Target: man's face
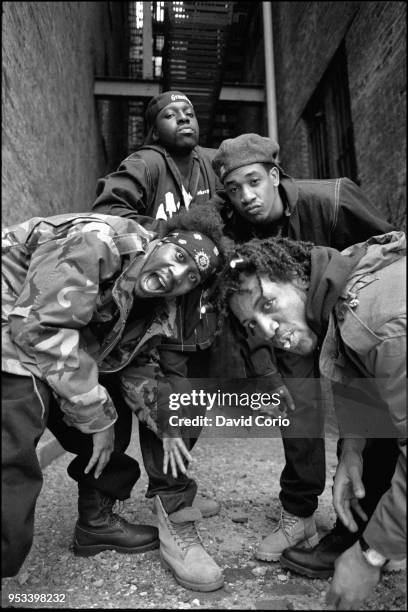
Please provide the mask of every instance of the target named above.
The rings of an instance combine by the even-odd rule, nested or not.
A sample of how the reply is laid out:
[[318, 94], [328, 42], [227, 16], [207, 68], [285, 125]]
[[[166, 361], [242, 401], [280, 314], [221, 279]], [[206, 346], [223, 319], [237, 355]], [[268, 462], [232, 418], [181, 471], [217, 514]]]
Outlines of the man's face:
[[172, 243], [158, 243], [148, 255], [144, 263], [141, 268], [138, 280], [135, 287], [135, 296], [142, 298], [152, 298], [157, 297], [172, 298], [189, 292], [201, 283], [201, 278], [196, 264], [194, 260], [185, 249]]
[[240, 278], [241, 282], [239, 291], [233, 294], [229, 302], [232, 312], [249, 332], [265, 339], [271, 339], [274, 346], [287, 351], [302, 355], [310, 354], [317, 347], [317, 337], [307, 324], [305, 311], [306, 297], [306, 289], [291, 283], [274, 282], [265, 276], [260, 276], [260, 283], [255, 275], [248, 275], [243, 273]]
[[224, 180], [224, 186], [227, 194], [238, 214], [254, 224], [272, 223], [278, 220], [283, 214], [283, 205], [278, 191], [279, 179], [279, 171], [275, 166], [268, 172], [262, 164], [258, 163], [243, 166], [229, 173]]
[[199, 136], [199, 128], [193, 107], [185, 101], [176, 101], [169, 104], [160, 111], [156, 118], [152, 137], [170, 151], [176, 151], [191, 150], [198, 144]]

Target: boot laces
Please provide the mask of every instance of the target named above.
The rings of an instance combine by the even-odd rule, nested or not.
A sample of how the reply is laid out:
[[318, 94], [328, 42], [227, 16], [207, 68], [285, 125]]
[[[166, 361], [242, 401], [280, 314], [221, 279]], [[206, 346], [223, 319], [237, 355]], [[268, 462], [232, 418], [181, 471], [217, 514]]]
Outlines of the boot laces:
[[176, 539], [180, 545], [182, 549], [187, 549], [196, 544], [202, 545], [202, 540], [197, 530], [194, 522], [190, 521], [182, 523], [175, 523], [169, 520], [171, 530]]
[[280, 519], [277, 527], [274, 531], [278, 531], [281, 527], [284, 532], [289, 533], [299, 521], [299, 517], [298, 517], [287, 512], [282, 508], [281, 513]]

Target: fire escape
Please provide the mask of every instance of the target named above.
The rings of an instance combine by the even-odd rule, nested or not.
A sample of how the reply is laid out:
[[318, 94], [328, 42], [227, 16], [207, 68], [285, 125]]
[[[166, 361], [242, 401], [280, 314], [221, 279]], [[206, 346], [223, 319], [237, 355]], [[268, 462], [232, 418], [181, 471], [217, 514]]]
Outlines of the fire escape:
[[[107, 163], [112, 167], [143, 143], [145, 131], [144, 120], [144, 111], [151, 97], [170, 89], [180, 90], [186, 93], [193, 103], [200, 124], [200, 144], [204, 146], [214, 146], [213, 134], [228, 132], [228, 124], [219, 130], [220, 104], [249, 103], [263, 105], [265, 100], [264, 85], [242, 83], [241, 71], [246, 49], [245, 38], [248, 21], [252, 18], [258, 3], [248, 2], [128, 2], [128, 22], [123, 26], [129, 41], [127, 56], [123, 60], [122, 75], [96, 75], [95, 80], [95, 95], [102, 119], [101, 130], [107, 151]], [[110, 115], [123, 115], [123, 103], [126, 107], [124, 126], [125, 133], [118, 135], [114, 128], [115, 121], [108, 121]], [[122, 147], [122, 154], [116, 153], [114, 140], [119, 141]]]
[[233, 13], [233, 2], [166, 2], [164, 28], [165, 42], [163, 57], [163, 90], [180, 90], [187, 93], [193, 104], [199, 118], [201, 141], [206, 144], [210, 133], [216, 105], [221, 89], [226, 46]]

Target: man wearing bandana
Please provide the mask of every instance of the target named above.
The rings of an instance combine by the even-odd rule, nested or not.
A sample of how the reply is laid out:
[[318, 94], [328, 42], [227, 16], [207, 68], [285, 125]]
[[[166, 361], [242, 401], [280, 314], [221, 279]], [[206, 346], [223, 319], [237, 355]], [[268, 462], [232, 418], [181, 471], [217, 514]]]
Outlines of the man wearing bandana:
[[[214, 209], [204, 206], [195, 211], [180, 213], [167, 222], [163, 237], [132, 220], [108, 215], [79, 213], [32, 219], [3, 231], [3, 321], [2, 389], [3, 411], [2, 465], [3, 484], [2, 511], [2, 576], [13, 576], [18, 572], [31, 547], [35, 504], [42, 485], [42, 475], [35, 448], [47, 425], [65, 449], [76, 455], [68, 467], [68, 473], [78, 484], [78, 518], [74, 535], [74, 553], [87, 556], [106, 550], [136, 553], [160, 547], [162, 556], [175, 573], [179, 582], [188, 588], [212, 590], [223, 586], [222, 572], [201, 545], [195, 526], [199, 511], [191, 507], [196, 491], [195, 481], [186, 477], [185, 461], [192, 459], [179, 431], [170, 432], [167, 424], [165, 399], [173, 389], [173, 381], [162, 373], [158, 347], [163, 337], [179, 336], [178, 298], [198, 287], [207, 285], [221, 264], [225, 242], [220, 218]], [[143, 456], [149, 479], [150, 496], [155, 498], [159, 516], [159, 530], [149, 525], [132, 524], [112, 512], [115, 501], [127, 499], [140, 474], [139, 464], [124, 453], [130, 441], [132, 412], [138, 416], [140, 438], [155, 439], [156, 456], [149, 462], [149, 447], [144, 448]], [[173, 473], [167, 474], [169, 463]]]
[[[221, 186], [212, 168], [211, 160], [215, 150], [198, 146], [199, 128], [193, 105], [187, 96], [179, 91], [166, 91], [155, 97], [148, 104], [145, 115], [147, 134], [144, 144], [121, 163], [118, 170], [99, 180], [97, 186], [97, 197], [93, 206], [93, 211], [134, 219], [145, 227], [156, 230], [163, 227], [176, 211], [202, 206]], [[210, 377], [210, 346], [213, 341], [217, 322], [214, 312], [199, 313], [202, 291], [198, 289], [179, 301], [180, 314], [184, 322], [178, 338], [164, 341], [161, 350], [162, 370], [170, 376], [178, 379]], [[218, 513], [219, 505], [216, 500], [198, 495], [193, 504], [199, 508], [205, 518]], [[155, 439], [146, 437], [142, 441], [142, 451], [153, 461], [155, 457], [160, 457], [160, 450]], [[151, 497], [150, 486], [146, 496]], [[192, 438], [190, 444], [194, 445], [196, 439]], [[158, 459], [157, 470], [161, 472]]]

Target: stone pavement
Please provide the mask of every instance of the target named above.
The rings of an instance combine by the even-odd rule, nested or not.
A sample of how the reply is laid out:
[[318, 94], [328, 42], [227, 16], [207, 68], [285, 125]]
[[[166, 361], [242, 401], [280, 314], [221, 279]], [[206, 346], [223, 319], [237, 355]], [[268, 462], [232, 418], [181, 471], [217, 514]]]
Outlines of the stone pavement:
[[[194, 460], [189, 471], [199, 482], [201, 492], [216, 497], [221, 503], [220, 515], [199, 522], [199, 530], [207, 549], [224, 571], [225, 587], [212, 593], [190, 592], [178, 585], [170, 573], [161, 566], [157, 550], [138, 555], [122, 554], [108, 551], [89, 558], [76, 557], [71, 550], [73, 530], [76, 518], [77, 491], [75, 483], [66, 476], [66, 468], [72, 456], [65, 452], [44, 469], [44, 485], [37, 504], [34, 545], [17, 577], [3, 580], [2, 605], [7, 606], [12, 594], [19, 594], [20, 603], [14, 599], [13, 606], [26, 608], [173, 609], [200, 609], [328, 610], [324, 600], [329, 581], [306, 579], [286, 571], [277, 563], [266, 563], [255, 560], [253, 554], [257, 543], [274, 528], [279, 515], [279, 477], [283, 462], [283, 450], [280, 438], [212, 437], [205, 429], [193, 452]], [[387, 574], [370, 599], [361, 609], [368, 610], [406, 610], [405, 572]], [[320, 500], [317, 522], [320, 535], [330, 528], [334, 518], [331, 502], [331, 483], [336, 461], [335, 452], [336, 440], [331, 436], [327, 441], [327, 486]], [[155, 515], [151, 512], [152, 502], [144, 497], [148, 477], [144, 471], [122, 513], [128, 520], [157, 524]], [[129, 454], [140, 460], [136, 420]]]

